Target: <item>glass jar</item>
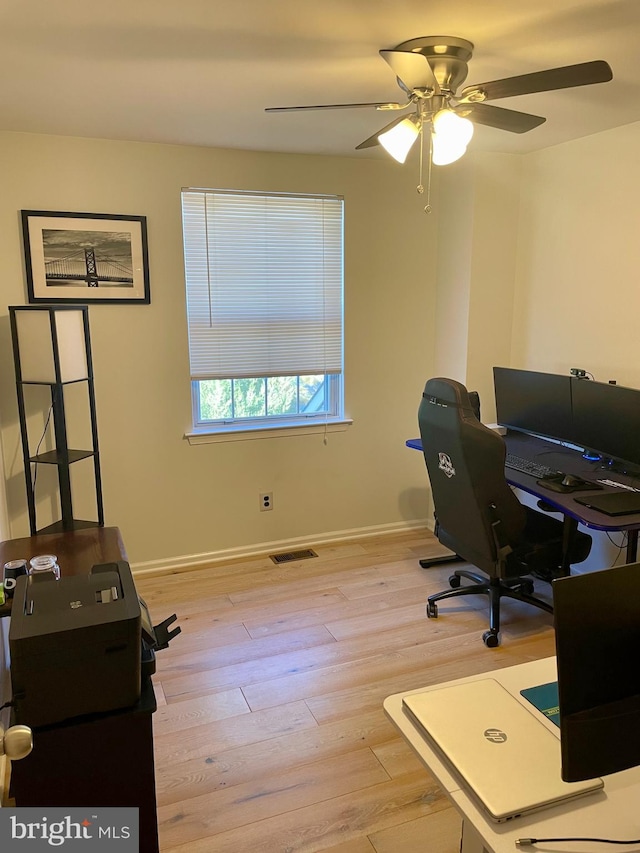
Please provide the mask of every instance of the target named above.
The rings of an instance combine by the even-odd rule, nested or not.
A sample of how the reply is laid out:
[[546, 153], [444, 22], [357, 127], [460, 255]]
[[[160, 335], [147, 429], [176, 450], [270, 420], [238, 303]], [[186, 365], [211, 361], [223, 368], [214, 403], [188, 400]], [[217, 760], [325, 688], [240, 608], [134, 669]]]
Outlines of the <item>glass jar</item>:
[[42, 555], [33, 557], [30, 561], [30, 566], [29, 575], [35, 580], [40, 578], [45, 579], [51, 579], [51, 574], [55, 580], [59, 580], [60, 576], [60, 570], [57, 561], [57, 557], [53, 555]]

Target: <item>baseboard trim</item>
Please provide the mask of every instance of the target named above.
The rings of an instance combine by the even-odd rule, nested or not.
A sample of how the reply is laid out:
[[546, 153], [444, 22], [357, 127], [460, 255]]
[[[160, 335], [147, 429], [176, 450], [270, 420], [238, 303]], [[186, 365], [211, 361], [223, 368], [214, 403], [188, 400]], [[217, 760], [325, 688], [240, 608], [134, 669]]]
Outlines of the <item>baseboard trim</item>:
[[398, 522], [368, 527], [329, 532], [300, 537], [261, 543], [218, 551], [180, 556], [164, 560], [158, 560], [135, 563], [131, 563], [132, 572], [138, 576], [146, 576], [178, 573], [191, 570], [195, 567], [203, 567], [236, 560], [262, 556], [274, 552], [288, 550], [298, 550], [300, 546], [313, 547], [338, 542], [352, 541], [420, 529], [433, 530], [433, 522], [428, 519], [420, 519], [407, 522]]

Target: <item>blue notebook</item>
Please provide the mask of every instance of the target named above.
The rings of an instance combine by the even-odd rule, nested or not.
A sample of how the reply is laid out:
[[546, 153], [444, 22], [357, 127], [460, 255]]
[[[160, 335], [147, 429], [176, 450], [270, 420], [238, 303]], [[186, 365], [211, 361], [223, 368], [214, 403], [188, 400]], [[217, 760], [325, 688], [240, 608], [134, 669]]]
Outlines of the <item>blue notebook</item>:
[[559, 712], [558, 682], [552, 682], [521, 690], [521, 695], [529, 701], [551, 721], [558, 726], [560, 725]]

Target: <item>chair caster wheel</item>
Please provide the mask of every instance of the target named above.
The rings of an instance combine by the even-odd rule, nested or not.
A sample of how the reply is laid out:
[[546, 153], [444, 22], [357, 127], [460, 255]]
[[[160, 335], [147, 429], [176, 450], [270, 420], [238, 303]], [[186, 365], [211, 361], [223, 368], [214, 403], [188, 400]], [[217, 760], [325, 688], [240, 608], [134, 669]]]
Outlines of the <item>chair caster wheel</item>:
[[426, 613], [428, 618], [438, 618], [438, 609], [437, 604], [431, 602], [427, 602], [426, 609]]
[[483, 641], [486, 646], [490, 648], [494, 648], [499, 646], [500, 642], [499, 633], [489, 630], [483, 633]]
[[532, 595], [534, 592], [534, 585], [533, 581], [527, 579], [522, 581], [520, 585], [521, 592], [527, 595]]
[[460, 587], [461, 585], [461, 581], [460, 577], [454, 574], [455, 575], [450, 576], [449, 579], [449, 584], [451, 588], [455, 589]]

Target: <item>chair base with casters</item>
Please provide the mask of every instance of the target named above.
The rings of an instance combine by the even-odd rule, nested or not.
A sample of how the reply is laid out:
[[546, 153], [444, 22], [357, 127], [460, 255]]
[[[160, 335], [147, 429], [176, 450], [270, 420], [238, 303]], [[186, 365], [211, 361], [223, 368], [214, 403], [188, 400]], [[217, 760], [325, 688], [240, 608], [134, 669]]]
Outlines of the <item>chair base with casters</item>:
[[[500, 598], [505, 597], [512, 598], [537, 607], [550, 613], [554, 612], [552, 606], [546, 602], [533, 596], [534, 588], [533, 581], [527, 577], [518, 577], [507, 579], [485, 577], [469, 570], [458, 569], [449, 578], [450, 589], [429, 596], [427, 600], [426, 613], [428, 618], [438, 618], [437, 601], [458, 596], [484, 594], [489, 597], [489, 629], [483, 633], [482, 638], [486, 646], [492, 648], [497, 647], [500, 642]], [[472, 581], [471, 585], [461, 586], [462, 578]]]

